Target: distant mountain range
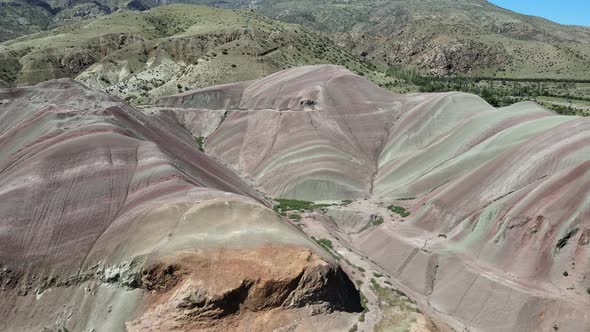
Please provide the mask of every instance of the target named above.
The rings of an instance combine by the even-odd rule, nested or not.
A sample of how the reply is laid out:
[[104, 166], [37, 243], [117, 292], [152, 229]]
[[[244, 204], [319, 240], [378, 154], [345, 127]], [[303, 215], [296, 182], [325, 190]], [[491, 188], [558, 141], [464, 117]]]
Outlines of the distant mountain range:
[[498, 7], [484, 0], [367, 0], [351, 1], [333, 0], [313, 1], [309, 0], [285, 1], [278, 0], [260, 1], [227, 0], [223, 1], [201, 0], [175, 1], [46, 1], [42, 0], [26, 1], [5, 1], [0, 3], [1, 27], [0, 40], [7, 40], [22, 35], [90, 17], [100, 16], [122, 9], [144, 10], [159, 5], [178, 2], [235, 8], [253, 8], [270, 17], [292, 23], [297, 23], [325, 32], [341, 46], [377, 65], [383, 67], [400, 65], [412, 67], [424, 73], [439, 75], [466, 74], [473, 76], [493, 76], [515, 78], [589, 79], [590, 73], [590, 28], [577, 26], [565, 26], [541, 18], [523, 15]]
[[585, 27], [565, 26], [540, 18], [523, 15], [501, 8], [482, 0], [362, 0], [353, 2], [333, 1], [274, 1], [260, 9], [266, 14], [286, 21], [310, 25], [333, 34], [342, 45], [350, 48], [374, 62], [384, 65], [404, 64], [413, 66], [425, 72], [441, 75], [466, 73], [477, 76], [489, 76], [539, 78], [590, 78], [590, 29]]

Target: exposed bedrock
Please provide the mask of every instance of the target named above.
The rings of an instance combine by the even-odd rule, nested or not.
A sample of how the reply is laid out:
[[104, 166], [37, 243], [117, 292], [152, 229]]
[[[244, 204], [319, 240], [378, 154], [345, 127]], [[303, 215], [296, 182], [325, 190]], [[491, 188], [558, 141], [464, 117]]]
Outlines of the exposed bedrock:
[[[345, 233], [356, 247], [400, 279], [428, 304], [459, 327], [485, 331], [536, 331], [557, 328], [574, 331], [586, 330], [590, 322], [590, 119], [557, 115], [533, 103], [520, 103], [496, 110], [477, 96], [461, 93], [394, 95], [338, 66], [310, 66], [288, 69], [257, 81], [214, 87], [170, 97], [162, 102], [168, 107], [226, 109], [226, 118], [205, 141], [207, 153], [249, 176], [260, 189], [274, 197], [314, 200], [360, 199], [365, 208], [349, 207], [329, 208], [323, 221]], [[403, 218], [388, 218], [390, 204], [403, 206], [411, 214]], [[371, 223], [370, 218], [377, 215], [386, 216], [384, 223]]]
[[359, 297], [350, 281], [329, 255], [270, 209], [259, 194], [232, 172], [199, 151], [192, 133], [185, 128], [192, 117], [164, 110], [142, 113], [103, 93], [95, 92], [71, 80], [56, 80], [30, 87], [0, 90], [0, 310], [0, 331], [56, 330], [62, 327], [72, 331], [164, 330], [225, 330], [229, 328], [246, 331], [281, 328], [344, 328], [355, 315], [347, 313], [360, 310]]
[[[142, 286], [154, 291], [147, 297], [148, 309], [137, 319], [127, 324], [127, 328], [131, 331], [153, 330], [158, 331], [179, 329], [183, 330], [220, 329], [236, 326], [243, 330], [272, 330], [286, 323], [279, 321], [290, 315], [291, 319], [302, 315], [298, 312], [286, 313], [283, 318], [276, 310], [309, 306], [318, 313], [325, 313], [335, 309], [349, 311], [360, 311], [359, 297], [349, 280], [342, 278], [343, 274], [339, 267], [327, 263], [309, 250], [287, 246], [264, 246], [251, 250], [218, 250], [202, 253], [180, 253], [175, 257], [167, 257], [164, 264], [160, 263], [151, 266], [142, 272]], [[259, 318], [255, 313], [261, 313]]]

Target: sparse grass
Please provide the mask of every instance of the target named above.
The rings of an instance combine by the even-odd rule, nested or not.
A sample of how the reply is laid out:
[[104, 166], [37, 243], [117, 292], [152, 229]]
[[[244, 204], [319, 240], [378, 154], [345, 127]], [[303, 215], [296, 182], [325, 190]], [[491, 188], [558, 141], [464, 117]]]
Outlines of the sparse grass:
[[339, 262], [343, 257], [334, 250], [332, 241], [328, 239], [323, 238], [321, 239], [317, 239], [314, 237], [311, 238], [317, 243], [325, 250], [335, 259]]
[[359, 290], [360, 302], [362, 310], [358, 318], [358, 322], [364, 322], [365, 320], [365, 316], [366, 312], [369, 312], [368, 301], [368, 300], [362, 291], [360, 291], [360, 286], [362, 285], [362, 281], [359, 285]]
[[369, 311], [368, 304], [368, 300], [365, 295], [361, 292], [360, 291], [360, 296], [361, 306], [363, 310], [363, 313]]
[[388, 209], [404, 218], [409, 216], [410, 214], [411, 213], [404, 208], [400, 206], [392, 205], [391, 204], [388, 208]]
[[297, 214], [289, 214], [287, 217], [290, 219], [297, 221], [300, 221], [302, 219], [301, 215]]
[[381, 286], [378, 281], [372, 278], [370, 288], [379, 299], [378, 303], [383, 312], [383, 318], [379, 321], [375, 327], [375, 331], [407, 331], [412, 323], [416, 321], [416, 315], [419, 311], [414, 303], [402, 292]]

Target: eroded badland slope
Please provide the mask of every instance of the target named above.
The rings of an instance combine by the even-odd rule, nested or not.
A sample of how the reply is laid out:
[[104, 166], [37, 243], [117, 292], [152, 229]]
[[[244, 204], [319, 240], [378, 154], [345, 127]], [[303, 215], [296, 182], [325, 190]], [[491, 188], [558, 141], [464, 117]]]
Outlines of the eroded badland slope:
[[569, 331], [582, 331], [589, 325], [590, 300], [589, 258], [590, 212], [590, 119], [557, 115], [533, 103], [521, 103], [497, 110], [476, 96], [461, 93], [394, 95], [341, 67], [333, 66], [310, 66], [286, 70], [257, 81], [219, 86], [169, 97], [155, 110], [177, 112], [196, 109], [200, 112], [225, 112], [225, 117], [204, 142], [206, 152], [242, 174], [260, 190], [274, 197], [339, 204], [326, 207], [287, 202], [283, 212], [312, 236], [331, 239], [340, 249], [321, 241], [332, 254], [350, 259], [351, 251], [370, 260], [452, 327], [486, 331], [536, 331], [557, 328]]
[[79, 331], [243, 330], [272, 330], [283, 328], [305, 330], [346, 328], [361, 309], [359, 295], [346, 275], [332, 258], [299, 230], [280, 218], [257, 192], [226, 168], [198, 151], [193, 138], [173, 116], [148, 116], [104, 93], [93, 91], [73, 80], [54, 80], [31, 87], [0, 90], [0, 313], [0, 331], [62, 330]]

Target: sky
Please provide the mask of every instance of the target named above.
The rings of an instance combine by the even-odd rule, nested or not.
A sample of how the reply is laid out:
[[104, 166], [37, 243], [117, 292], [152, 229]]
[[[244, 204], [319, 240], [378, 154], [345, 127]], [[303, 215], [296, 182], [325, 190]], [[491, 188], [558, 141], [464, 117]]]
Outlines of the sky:
[[563, 24], [569, 24], [590, 26], [590, 0], [487, 0], [501, 7], [509, 9], [513, 11], [525, 14], [538, 16]]

